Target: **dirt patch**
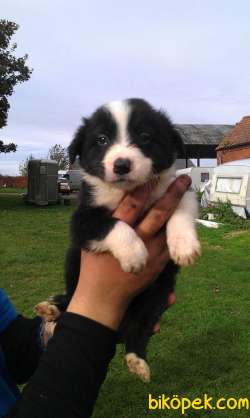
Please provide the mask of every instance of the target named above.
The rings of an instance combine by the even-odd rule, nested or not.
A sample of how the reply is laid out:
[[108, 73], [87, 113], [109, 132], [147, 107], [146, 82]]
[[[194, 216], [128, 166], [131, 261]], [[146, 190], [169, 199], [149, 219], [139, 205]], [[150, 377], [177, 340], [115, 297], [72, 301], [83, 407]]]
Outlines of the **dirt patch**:
[[225, 248], [223, 246], [217, 245], [211, 245], [210, 243], [209, 248], [216, 250], [222, 250]]
[[223, 246], [219, 245], [214, 245], [210, 243], [209, 244], [206, 240], [205, 243], [203, 240], [202, 247], [205, 247], [209, 249], [216, 250], [223, 250], [224, 248]]
[[250, 232], [249, 230], [237, 230], [239, 231], [235, 231], [229, 232], [224, 234], [223, 238], [228, 239], [235, 237], [241, 236], [247, 234], [249, 234]]

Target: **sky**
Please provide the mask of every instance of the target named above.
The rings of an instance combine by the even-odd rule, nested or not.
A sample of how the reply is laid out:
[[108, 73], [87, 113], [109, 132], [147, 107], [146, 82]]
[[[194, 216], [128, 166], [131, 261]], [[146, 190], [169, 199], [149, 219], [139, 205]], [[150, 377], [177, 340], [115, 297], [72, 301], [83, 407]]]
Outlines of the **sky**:
[[207, 1], [185, 0], [129, 0], [123, 1], [101, 0], [1, 0], [1, 18], [15, 21], [21, 26], [13, 39], [18, 45], [16, 55], [29, 54], [28, 65], [34, 69], [30, 80], [16, 87], [10, 101], [11, 107], [8, 120], [8, 126], [1, 130], [0, 136], [6, 143], [10, 140], [18, 144], [18, 152], [9, 154], [0, 154], [0, 174], [17, 175], [20, 162], [32, 153], [37, 158], [46, 157], [51, 146], [57, 143], [68, 146], [82, 116], [88, 116], [98, 106], [111, 100], [132, 97], [146, 98], [152, 105], [165, 109], [175, 123], [211, 123], [234, 124], [244, 116], [250, 114], [250, 22], [250, 0], [211, 0]]

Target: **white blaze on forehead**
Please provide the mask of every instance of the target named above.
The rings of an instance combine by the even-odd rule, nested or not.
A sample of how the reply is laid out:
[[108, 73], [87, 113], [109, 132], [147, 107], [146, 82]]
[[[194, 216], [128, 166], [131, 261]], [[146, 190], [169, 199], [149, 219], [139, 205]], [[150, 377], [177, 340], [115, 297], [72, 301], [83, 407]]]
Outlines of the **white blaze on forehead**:
[[125, 145], [129, 143], [128, 132], [127, 128], [128, 126], [128, 122], [131, 109], [130, 108], [129, 104], [125, 101], [113, 101], [109, 103], [104, 106], [109, 110], [113, 117], [116, 123], [118, 131], [117, 140], [120, 143]]
[[144, 155], [137, 145], [131, 144], [128, 129], [128, 124], [131, 111], [131, 107], [127, 101], [113, 101], [105, 105], [106, 109], [110, 112], [117, 126], [117, 135], [115, 141], [108, 149], [103, 159], [103, 163], [105, 170], [105, 180], [110, 182], [115, 181], [117, 177], [113, 170], [115, 159], [122, 158], [129, 159], [131, 162], [131, 170], [126, 176], [127, 180], [140, 184], [148, 180], [152, 173], [152, 160]]

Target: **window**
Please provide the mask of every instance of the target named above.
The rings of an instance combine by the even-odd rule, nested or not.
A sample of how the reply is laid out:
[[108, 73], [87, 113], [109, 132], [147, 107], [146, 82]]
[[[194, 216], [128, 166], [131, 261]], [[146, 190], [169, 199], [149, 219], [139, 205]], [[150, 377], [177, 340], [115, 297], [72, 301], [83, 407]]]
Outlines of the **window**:
[[216, 188], [216, 192], [229, 193], [233, 193], [237, 194], [239, 193], [241, 188], [242, 178], [232, 178], [218, 177], [217, 179]]
[[201, 181], [202, 183], [205, 182], [209, 181], [209, 173], [207, 172], [201, 172]]

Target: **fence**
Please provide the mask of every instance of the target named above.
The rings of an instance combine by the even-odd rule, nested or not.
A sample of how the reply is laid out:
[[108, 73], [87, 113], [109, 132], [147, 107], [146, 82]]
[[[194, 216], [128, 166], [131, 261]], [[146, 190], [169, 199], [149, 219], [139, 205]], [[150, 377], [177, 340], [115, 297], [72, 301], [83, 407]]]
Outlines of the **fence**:
[[19, 188], [26, 188], [27, 186], [27, 177], [25, 176], [1, 176], [0, 174], [0, 187]]

